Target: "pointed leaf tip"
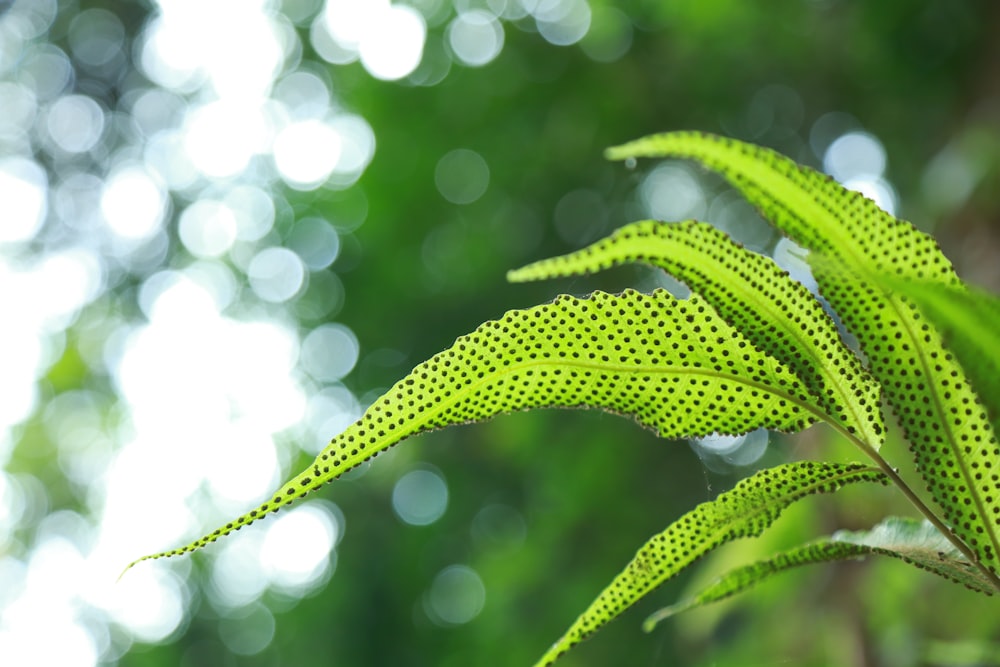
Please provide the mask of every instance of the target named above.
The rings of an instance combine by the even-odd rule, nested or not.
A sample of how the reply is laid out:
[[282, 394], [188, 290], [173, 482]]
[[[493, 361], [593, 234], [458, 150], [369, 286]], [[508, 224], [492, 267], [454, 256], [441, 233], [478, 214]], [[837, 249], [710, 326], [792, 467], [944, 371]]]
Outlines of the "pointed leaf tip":
[[696, 132], [673, 132], [654, 135], [611, 149], [611, 157], [650, 157], [692, 160], [722, 176], [783, 233], [810, 252], [810, 263], [822, 294], [854, 335], [902, 428], [928, 490], [943, 512], [942, 519], [974, 554], [977, 567], [1000, 584], [1000, 525], [993, 519], [1000, 514], [1000, 478], [982, 479], [981, 471], [993, 467], [1000, 458], [997, 434], [968, 373], [946, 347], [941, 335], [903, 295], [879, 289], [880, 277], [888, 271], [901, 278], [958, 286], [959, 279], [934, 238], [879, 208], [873, 201], [831, 179], [772, 150], [732, 139]]
[[740, 482], [731, 490], [721, 494], [714, 500], [700, 505], [683, 516], [645, 544], [626, 567], [537, 663], [536, 667], [551, 665], [561, 656], [657, 587], [718, 546], [739, 538], [758, 536], [779, 517], [783, 510], [795, 502], [810, 495], [833, 492], [849, 484], [862, 482], [887, 483], [887, 476], [876, 468], [861, 464], [840, 464], [806, 461], [763, 470]]
[[780, 573], [803, 566], [825, 562], [853, 560], [875, 555], [892, 557], [986, 595], [998, 593], [992, 582], [960, 553], [941, 532], [928, 522], [906, 518], [890, 517], [870, 530], [855, 532], [840, 531], [829, 538], [822, 539], [779, 553], [772, 557], [730, 571], [692, 597], [657, 611], [648, 617], [643, 624], [644, 630], [650, 631], [659, 623], [679, 613], [729, 598], [750, 589]]
[[788, 432], [801, 430], [824, 416], [800, 380], [779, 361], [756, 349], [701, 298], [679, 300], [662, 290], [647, 295], [629, 290], [617, 295], [598, 292], [585, 299], [563, 296], [546, 305], [508, 312], [499, 320], [488, 322], [415, 369], [370, 406], [361, 419], [337, 436], [310, 466], [276, 492], [267, 502], [186, 546], [139, 559], [165, 558], [192, 552], [291, 503], [410, 436], [455, 424], [485, 421], [501, 413], [548, 407], [593, 408], [628, 416], [666, 438], [697, 437], [714, 432], [743, 433], [761, 427]]

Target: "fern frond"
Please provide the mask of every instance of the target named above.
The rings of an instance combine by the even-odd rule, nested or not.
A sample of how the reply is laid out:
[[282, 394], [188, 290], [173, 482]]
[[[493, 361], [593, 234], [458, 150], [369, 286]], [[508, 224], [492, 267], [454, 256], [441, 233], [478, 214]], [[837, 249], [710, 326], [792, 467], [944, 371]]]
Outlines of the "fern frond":
[[139, 559], [161, 558], [192, 552], [289, 504], [408, 437], [454, 424], [484, 421], [501, 413], [545, 407], [592, 407], [629, 416], [667, 438], [695, 437], [714, 433], [738, 434], [762, 427], [783, 431], [799, 431], [824, 416], [798, 378], [779, 362], [756, 348], [740, 332], [728, 324], [700, 297], [679, 301], [663, 290], [648, 295], [629, 290], [620, 295], [597, 293], [586, 299], [563, 296], [549, 304], [511, 312], [458, 339], [453, 346], [418, 366], [373, 404], [360, 419], [333, 440], [306, 470], [281, 487], [266, 503], [185, 546]]
[[830, 538], [813, 542], [778, 554], [771, 558], [736, 569], [722, 576], [692, 598], [658, 611], [648, 617], [643, 626], [646, 631], [651, 631], [659, 622], [684, 611], [729, 598], [790, 569], [817, 563], [857, 559], [872, 555], [888, 556], [905, 562], [986, 595], [993, 595], [996, 591], [991, 582], [971, 563], [929, 522], [897, 517], [887, 519], [870, 531], [854, 532], [840, 531]]
[[799, 244], [840, 266], [832, 270], [822, 262], [811, 261], [820, 290], [857, 338], [910, 443], [917, 468], [951, 529], [1000, 588], [1000, 466], [1000, 450], [993, 427], [967, 376], [942, 343], [941, 336], [900, 293], [886, 293], [878, 284], [881, 273], [954, 287], [960, 282], [933, 238], [878, 208], [874, 202], [837, 184], [833, 180], [765, 148], [701, 133], [681, 132], [653, 136], [608, 150], [609, 158], [666, 157], [692, 159], [727, 178], [775, 226]]
[[809, 495], [833, 492], [851, 483], [866, 482], [887, 483], [886, 475], [875, 468], [858, 464], [841, 464], [814, 462], [799, 462], [761, 471], [740, 482], [732, 489], [690, 511], [644, 545], [628, 565], [537, 663], [536, 667], [548, 666], [571, 648], [621, 613], [651, 591], [715, 548], [738, 538], [758, 536], [791, 504]]
[[888, 276], [883, 278], [890, 289], [898, 291], [915, 304], [942, 334], [946, 345], [953, 353], [971, 379], [979, 397], [987, 408], [995, 432], [1000, 432], [1000, 297], [972, 286], [954, 287], [923, 281], [906, 280]]
[[862, 366], [856, 354], [843, 343], [835, 325], [814, 296], [803, 285], [795, 281], [771, 259], [745, 249], [711, 225], [695, 221], [672, 223], [644, 221], [624, 226], [609, 237], [577, 252], [537, 262], [507, 274], [510, 281], [524, 281], [594, 272], [624, 263], [640, 262], [663, 268], [712, 304], [724, 318], [743, 333], [760, 349], [781, 361], [800, 377], [832, 420], [877, 450], [882, 442], [884, 430], [879, 404], [879, 386]]

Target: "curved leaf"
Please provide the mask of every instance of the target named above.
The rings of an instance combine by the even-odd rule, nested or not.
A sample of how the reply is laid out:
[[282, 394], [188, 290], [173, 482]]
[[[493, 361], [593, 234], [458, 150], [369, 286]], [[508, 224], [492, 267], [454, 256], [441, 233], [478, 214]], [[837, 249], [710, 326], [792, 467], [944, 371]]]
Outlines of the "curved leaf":
[[943, 335], [947, 346], [954, 354], [971, 379], [980, 399], [987, 407], [995, 432], [1000, 432], [1000, 297], [970, 286], [956, 288], [936, 283], [906, 280], [888, 276], [883, 278], [890, 288], [900, 292], [919, 307], [924, 314]]
[[828, 539], [818, 541], [783, 552], [769, 559], [738, 568], [724, 575], [690, 599], [660, 610], [649, 617], [642, 627], [650, 632], [657, 623], [681, 612], [734, 596], [780, 573], [793, 568], [816, 563], [856, 559], [871, 555], [881, 555], [896, 558], [987, 595], [993, 595], [996, 591], [991, 582], [973, 565], [929, 522], [895, 517], [888, 519], [868, 532], [838, 532]]
[[732, 489], [690, 511], [644, 545], [628, 565], [535, 665], [537, 667], [550, 665], [568, 650], [624, 611], [648, 593], [718, 546], [738, 538], [757, 536], [777, 519], [785, 508], [808, 495], [833, 492], [850, 483], [863, 482], [887, 483], [887, 476], [875, 468], [858, 464], [841, 464], [814, 462], [799, 462], [761, 471], [741, 481]]
[[745, 249], [709, 224], [695, 221], [668, 223], [645, 221], [626, 225], [607, 238], [574, 253], [534, 263], [507, 274], [510, 281], [525, 281], [593, 272], [623, 263], [642, 262], [663, 268], [711, 303], [725, 319], [735, 326], [757, 346], [789, 367], [800, 377], [829, 416], [877, 450], [881, 444], [884, 430], [879, 405], [879, 387], [863, 368], [856, 354], [844, 344], [834, 324], [817, 299], [801, 284], [791, 278], [773, 260]]
[[797, 432], [824, 416], [799, 380], [777, 361], [758, 350], [699, 297], [679, 301], [663, 290], [648, 295], [629, 290], [620, 295], [596, 293], [586, 300], [562, 295], [550, 304], [509, 312], [499, 320], [488, 322], [415, 369], [393, 387], [318, 455], [312, 464], [255, 509], [183, 547], [138, 559], [169, 557], [194, 551], [295, 501], [409, 436], [454, 424], [483, 421], [500, 413], [544, 407], [593, 407], [630, 416], [667, 438], [694, 437], [717, 432], [737, 435], [760, 427]]
[[701, 133], [679, 132], [652, 136], [607, 151], [610, 158], [670, 157], [691, 159], [722, 175], [787, 236], [842, 267], [832, 270], [822, 262], [810, 261], [823, 294], [857, 338], [911, 445], [919, 472], [951, 528], [1000, 588], [1000, 475], [986, 471], [1000, 469], [1000, 448], [990, 421], [965, 374], [944, 347], [940, 336], [921, 316], [917, 309], [899, 294], [887, 294], [878, 286], [881, 273], [956, 286], [960, 281], [932, 237], [879, 209], [874, 202], [837, 184], [834, 180], [765, 148]]

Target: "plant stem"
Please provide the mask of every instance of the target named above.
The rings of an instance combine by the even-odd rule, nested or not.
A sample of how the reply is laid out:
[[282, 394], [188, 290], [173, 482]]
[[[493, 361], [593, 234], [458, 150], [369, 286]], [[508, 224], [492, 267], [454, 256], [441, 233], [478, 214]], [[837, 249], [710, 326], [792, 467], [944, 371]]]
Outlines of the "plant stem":
[[1000, 593], [1000, 577], [981, 562], [975, 554], [938, 516], [913, 490], [900, 476], [896, 470], [868, 443], [842, 428], [834, 424], [836, 429], [862, 450], [882, 471], [904, 495], [915, 508], [943, 534], [991, 583], [996, 590]]

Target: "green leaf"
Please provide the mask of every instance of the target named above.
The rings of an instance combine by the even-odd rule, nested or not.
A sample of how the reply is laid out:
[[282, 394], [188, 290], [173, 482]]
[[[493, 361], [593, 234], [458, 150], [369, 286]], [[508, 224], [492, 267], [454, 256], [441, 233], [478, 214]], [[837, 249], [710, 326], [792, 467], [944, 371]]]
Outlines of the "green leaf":
[[857, 532], [841, 531], [826, 539], [813, 542], [729, 572], [701, 591], [694, 597], [654, 613], [644, 623], [644, 630], [651, 631], [657, 623], [681, 612], [734, 596], [780, 573], [793, 568], [816, 563], [856, 559], [871, 555], [881, 555], [896, 558], [987, 595], [997, 592], [989, 579], [966, 559], [930, 522], [894, 517], [888, 519], [869, 531]]
[[833, 492], [848, 484], [860, 482], [887, 483], [887, 476], [875, 468], [858, 464], [840, 464], [817, 462], [799, 462], [761, 471], [740, 482], [732, 489], [690, 511], [644, 545], [628, 565], [535, 665], [537, 667], [550, 665], [568, 650], [624, 611], [648, 593], [718, 546], [739, 538], [758, 536], [775, 521], [785, 508], [808, 495]]
[[946, 350], [939, 334], [901, 294], [887, 294], [878, 286], [881, 273], [955, 286], [960, 282], [933, 238], [878, 208], [874, 202], [822, 175], [767, 149], [706, 134], [683, 132], [651, 136], [607, 151], [612, 160], [646, 156], [693, 159], [725, 177], [780, 230], [802, 246], [825, 258], [820, 262], [810, 260], [821, 291], [859, 341], [874, 376], [879, 381], [911, 445], [917, 468], [951, 528], [1000, 588], [1000, 474], [1000, 452], [992, 425], [965, 373]]
[[187, 545], [138, 560], [166, 557], [192, 552], [295, 501], [409, 436], [454, 424], [483, 421], [503, 412], [545, 407], [593, 407], [629, 416], [667, 438], [696, 437], [713, 433], [740, 434], [760, 427], [797, 432], [824, 416], [796, 376], [776, 360], [759, 351], [699, 297], [679, 301], [663, 290], [648, 295], [629, 290], [620, 295], [596, 293], [585, 300], [563, 295], [550, 304], [509, 312], [499, 320], [488, 322], [415, 369], [375, 402], [358, 421], [332, 440], [309, 467], [278, 490], [266, 503]]
[[594, 272], [624, 263], [642, 262], [663, 268], [711, 303], [725, 319], [735, 326], [757, 346], [789, 367], [800, 377], [832, 420], [877, 450], [881, 444], [884, 430], [879, 405], [879, 386], [863, 368], [859, 359], [842, 341], [836, 327], [817, 299], [801, 284], [791, 278], [771, 259], [747, 250], [707, 223], [692, 221], [666, 224], [652, 220], [628, 224], [607, 238], [575, 253], [537, 262], [507, 274], [510, 281], [524, 281]]
[[923, 313], [943, 335], [946, 344], [970, 377], [979, 397], [986, 406], [995, 432], [1000, 432], [1000, 335], [1000, 298], [988, 292], [969, 286], [957, 288], [931, 282], [906, 280], [885, 275], [884, 280], [890, 289], [896, 290], [915, 303]]

